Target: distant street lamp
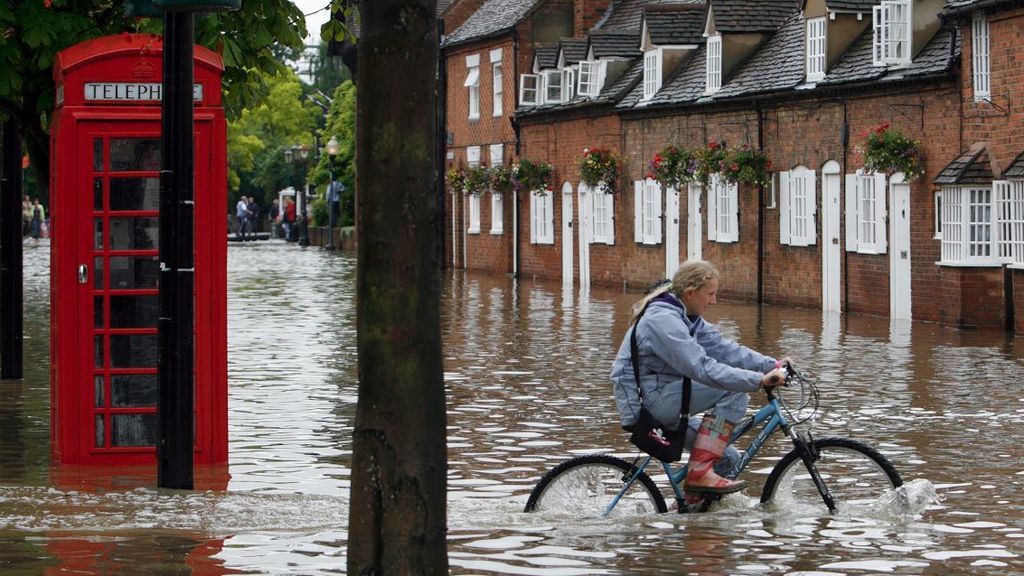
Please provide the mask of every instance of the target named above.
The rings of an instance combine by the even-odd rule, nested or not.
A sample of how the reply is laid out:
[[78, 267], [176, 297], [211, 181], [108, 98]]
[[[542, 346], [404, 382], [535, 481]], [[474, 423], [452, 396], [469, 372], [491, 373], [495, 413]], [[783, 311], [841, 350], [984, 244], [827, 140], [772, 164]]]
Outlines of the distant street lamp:
[[340, 145], [335, 136], [331, 136], [325, 147], [328, 155], [329, 179], [328, 193], [329, 221], [327, 240], [327, 250], [334, 250], [333, 235], [333, 231], [336, 226], [339, 208], [340, 198], [340, 194], [343, 189], [341, 182], [335, 182], [333, 165], [335, 157], [340, 152]]
[[[298, 244], [304, 247], [309, 245], [307, 219], [308, 187], [309, 189], [308, 175], [306, 175], [305, 189], [301, 192], [296, 193], [297, 200], [296, 207], [298, 230]], [[305, 167], [308, 161], [310, 153], [310, 147], [304, 144], [300, 145], [297, 144], [285, 149], [284, 152], [285, 161], [289, 163], [298, 163]]]

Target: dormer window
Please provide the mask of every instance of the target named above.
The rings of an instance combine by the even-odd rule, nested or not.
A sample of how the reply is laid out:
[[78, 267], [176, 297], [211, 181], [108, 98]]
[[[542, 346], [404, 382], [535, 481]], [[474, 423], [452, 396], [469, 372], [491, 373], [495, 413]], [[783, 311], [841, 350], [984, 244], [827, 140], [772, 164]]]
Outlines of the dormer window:
[[643, 96], [644, 100], [650, 99], [660, 90], [662, 83], [662, 73], [663, 51], [660, 47], [646, 52], [644, 58], [644, 73]]
[[820, 80], [825, 77], [826, 55], [826, 18], [807, 19], [806, 58], [806, 81], [811, 82]]
[[463, 84], [468, 90], [468, 108], [469, 110], [468, 119], [473, 120], [480, 118], [480, 94], [479, 89], [480, 85], [479, 72], [480, 58], [478, 54], [466, 56], [467, 76]]
[[564, 101], [565, 94], [564, 87], [564, 75], [562, 70], [550, 70], [544, 72], [544, 80], [545, 92], [544, 99], [545, 103], [559, 103]]
[[911, 9], [910, 0], [883, 0], [880, 5], [873, 7], [873, 64], [877, 66], [898, 65], [908, 65], [911, 60], [910, 50], [911, 46], [910, 38], [911, 29], [910, 22]]
[[706, 46], [707, 54], [706, 79], [706, 93], [711, 94], [715, 93], [721, 88], [722, 76], [722, 39], [720, 35], [714, 35], [707, 38]]
[[589, 60], [580, 62], [578, 85], [578, 95], [593, 98], [599, 95], [604, 82], [606, 62], [602, 61]]
[[565, 92], [565, 101], [570, 101], [575, 97], [576, 79], [576, 73], [573, 67], [563, 69], [564, 78], [563, 89]]
[[972, 26], [972, 82], [975, 101], [988, 99], [991, 93], [990, 86], [990, 65], [989, 24], [985, 15], [978, 15], [973, 19]]
[[540, 86], [541, 85], [540, 76], [535, 74], [520, 74], [520, 86], [519, 99], [520, 105], [527, 106], [527, 105], [534, 106], [539, 104], [541, 95]]

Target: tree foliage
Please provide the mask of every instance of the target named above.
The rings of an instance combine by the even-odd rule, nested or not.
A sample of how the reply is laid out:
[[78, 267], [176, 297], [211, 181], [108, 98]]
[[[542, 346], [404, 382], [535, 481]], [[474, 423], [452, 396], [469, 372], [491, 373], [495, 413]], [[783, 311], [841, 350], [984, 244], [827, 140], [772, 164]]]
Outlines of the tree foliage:
[[[18, 119], [36, 177], [42, 183], [48, 182], [49, 162], [48, 138], [49, 120], [55, 101], [52, 68], [58, 51], [91, 38], [128, 31], [162, 32], [162, 19], [133, 20], [125, 16], [122, 2], [114, 0], [3, 0], [0, 4], [0, 117], [13, 116]], [[262, 101], [268, 89], [264, 79], [285, 67], [277, 56], [293, 51], [301, 51], [306, 29], [303, 13], [288, 0], [245, 0], [240, 11], [197, 15], [195, 27], [196, 42], [221, 54], [225, 60], [224, 101], [228, 118], [236, 118], [246, 108]]]
[[[355, 142], [356, 90], [351, 81], [346, 81], [335, 89], [327, 116], [325, 126], [321, 132], [321, 143], [325, 146], [332, 136], [337, 138], [340, 146], [338, 154], [332, 159], [326, 154], [322, 154], [311, 178], [325, 189], [333, 172], [334, 178], [344, 184], [345, 190], [341, 196], [339, 226], [349, 226], [354, 224], [355, 210]], [[322, 223], [318, 217], [317, 224], [326, 223], [326, 218]]]

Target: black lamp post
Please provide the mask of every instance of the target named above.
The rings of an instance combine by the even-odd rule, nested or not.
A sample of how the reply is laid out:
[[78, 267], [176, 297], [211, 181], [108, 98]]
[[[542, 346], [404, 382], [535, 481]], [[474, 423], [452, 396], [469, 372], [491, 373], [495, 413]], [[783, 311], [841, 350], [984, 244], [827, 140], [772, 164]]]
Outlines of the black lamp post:
[[329, 179], [328, 194], [329, 222], [326, 247], [329, 251], [334, 249], [333, 236], [333, 231], [337, 224], [338, 211], [340, 199], [340, 192], [334, 178], [333, 164], [335, 156], [340, 152], [340, 145], [335, 136], [332, 136], [326, 145], [326, 151], [328, 155]]
[[[296, 208], [298, 231], [298, 244], [304, 247], [309, 245], [307, 222], [308, 185], [308, 175], [306, 175], [305, 189], [302, 192], [296, 191]], [[284, 150], [285, 161], [298, 163], [305, 167], [308, 161], [310, 152], [310, 146], [304, 145], [294, 145], [290, 148]]]

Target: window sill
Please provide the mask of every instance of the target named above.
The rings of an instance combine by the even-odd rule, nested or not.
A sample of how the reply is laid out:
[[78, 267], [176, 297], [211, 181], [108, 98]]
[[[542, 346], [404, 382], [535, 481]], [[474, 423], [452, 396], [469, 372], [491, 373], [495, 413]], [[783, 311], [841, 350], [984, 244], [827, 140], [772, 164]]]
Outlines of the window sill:
[[1015, 263], [1011, 264], [1008, 264], [1006, 267], [1011, 270], [1024, 270], [1024, 263]]
[[967, 263], [963, 262], [938, 261], [934, 264], [941, 267], [960, 268], [997, 268], [1002, 266], [1002, 264], [998, 262], [971, 262]]
[[491, 235], [503, 235], [503, 229], [492, 229], [490, 232]]
[[479, 228], [475, 229], [471, 228], [467, 230], [468, 235], [469, 234], [479, 234], [480, 232]]

